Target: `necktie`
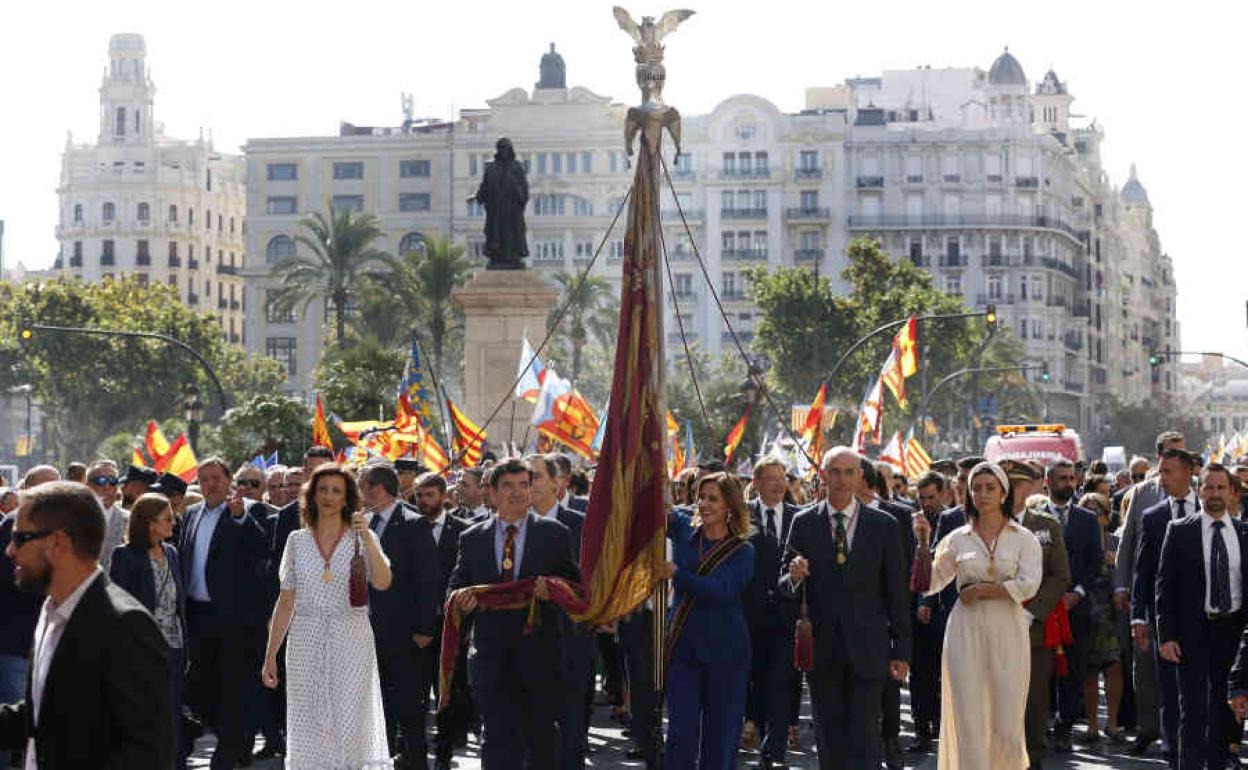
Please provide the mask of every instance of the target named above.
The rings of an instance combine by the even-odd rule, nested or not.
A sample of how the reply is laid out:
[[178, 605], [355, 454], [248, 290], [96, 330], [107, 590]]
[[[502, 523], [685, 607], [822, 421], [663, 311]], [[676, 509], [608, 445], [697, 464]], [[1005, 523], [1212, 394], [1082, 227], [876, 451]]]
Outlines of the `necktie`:
[[[1186, 500], [1177, 498], [1176, 497], [1175, 502], [1177, 506], [1177, 513], [1176, 518], [1179, 519], [1185, 518], [1186, 514], [1185, 507]], [[1217, 526], [1221, 524], [1221, 522], [1216, 522]]]
[[768, 508], [766, 512], [766, 517], [765, 530], [768, 537], [772, 539], [777, 539], [777, 530], [775, 522], [775, 513], [774, 509]]
[[843, 568], [847, 561], [847, 533], [845, 523], [845, 514], [839, 511], [833, 513], [836, 523], [835, 533], [836, 547], [836, 565]]
[[1229, 570], [1229, 558], [1226, 545], [1222, 533], [1225, 522], [1221, 520], [1214, 520], [1213, 525], [1213, 538], [1211, 548], [1211, 571], [1212, 575], [1211, 596], [1211, 604], [1214, 611], [1222, 613], [1231, 611], [1231, 596]]
[[511, 582], [514, 578], [514, 573], [515, 539], [518, 531], [516, 525], [508, 525], [506, 531], [506, 538], [503, 549], [503, 553], [501, 575], [502, 582]]
[[375, 533], [380, 533], [382, 528], [383, 520], [381, 514], [374, 514], [369, 524], [370, 529]]

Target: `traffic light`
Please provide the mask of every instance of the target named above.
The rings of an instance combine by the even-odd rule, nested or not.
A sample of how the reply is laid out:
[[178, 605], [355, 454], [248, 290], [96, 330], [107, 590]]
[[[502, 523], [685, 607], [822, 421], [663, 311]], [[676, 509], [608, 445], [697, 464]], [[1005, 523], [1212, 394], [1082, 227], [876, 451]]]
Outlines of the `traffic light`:
[[1047, 361], [1042, 363], [1040, 378], [1041, 383], [1046, 383], [1050, 382], [1051, 378], [1049, 367]]
[[985, 313], [985, 322], [990, 332], [996, 330], [998, 323], [998, 318], [995, 304], [988, 304]]
[[1155, 352], [1151, 352], [1149, 356], [1148, 361], [1150, 367], [1154, 369], [1158, 367], [1162, 362], [1162, 357]]
[[20, 325], [18, 333], [18, 340], [21, 345], [27, 345], [34, 340], [34, 330], [28, 325]]

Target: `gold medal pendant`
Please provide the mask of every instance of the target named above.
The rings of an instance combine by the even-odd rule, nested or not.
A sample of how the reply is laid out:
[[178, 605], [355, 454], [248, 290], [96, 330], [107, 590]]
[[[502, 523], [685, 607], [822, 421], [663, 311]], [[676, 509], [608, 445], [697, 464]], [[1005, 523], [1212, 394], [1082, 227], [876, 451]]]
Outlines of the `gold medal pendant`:
[[331, 580], [331, 574], [330, 569], [327, 567], [323, 570], [322, 579], [324, 583], [329, 583]]
[[509, 557], [503, 559], [502, 565], [504, 569], [512, 569], [513, 565], [513, 560]]
[[840, 566], [845, 566], [847, 559], [845, 552], [840, 552], [837, 554], [836, 563]]
[[992, 562], [988, 567], [987, 572], [987, 576], [991, 579], [995, 579], [996, 573], [995, 562]]

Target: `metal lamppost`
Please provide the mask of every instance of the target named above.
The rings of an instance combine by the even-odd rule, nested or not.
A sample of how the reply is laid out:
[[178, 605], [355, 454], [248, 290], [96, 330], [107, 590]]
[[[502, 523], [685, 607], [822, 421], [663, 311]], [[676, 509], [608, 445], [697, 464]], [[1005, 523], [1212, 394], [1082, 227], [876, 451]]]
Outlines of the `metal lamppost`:
[[193, 383], [188, 383], [184, 390], [186, 396], [183, 402], [184, 417], [187, 423], [187, 430], [192, 452], [198, 452], [199, 427], [204, 417], [204, 405], [200, 398], [199, 388]]

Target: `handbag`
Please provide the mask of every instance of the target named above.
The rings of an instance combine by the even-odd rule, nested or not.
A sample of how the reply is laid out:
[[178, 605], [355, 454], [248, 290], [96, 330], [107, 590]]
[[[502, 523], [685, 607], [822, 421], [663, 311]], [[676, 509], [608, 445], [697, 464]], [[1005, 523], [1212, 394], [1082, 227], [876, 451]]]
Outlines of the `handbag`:
[[915, 555], [912, 564], [910, 580], [910, 591], [918, 594], [926, 593], [930, 588], [932, 573], [932, 555], [926, 537], [918, 539]]
[[814, 647], [813, 630], [809, 615], [805, 583], [802, 587], [802, 599], [800, 607], [800, 616], [796, 623], [794, 645], [794, 667], [797, 671], [808, 672], [814, 670]]
[[355, 608], [368, 606], [367, 572], [365, 561], [360, 548], [360, 537], [357, 531], [355, 536], [354, 553], [350, 562], [349, 583], [349, 598], [350, 606]]

